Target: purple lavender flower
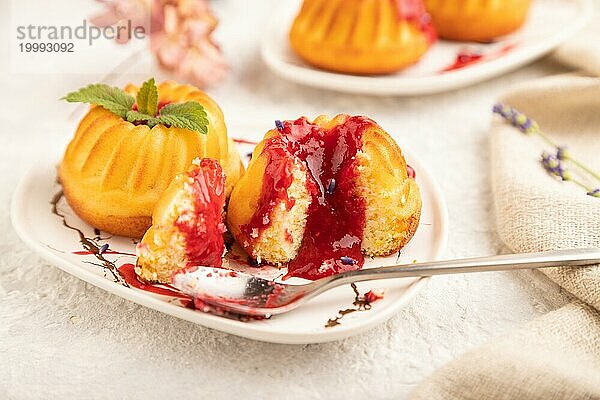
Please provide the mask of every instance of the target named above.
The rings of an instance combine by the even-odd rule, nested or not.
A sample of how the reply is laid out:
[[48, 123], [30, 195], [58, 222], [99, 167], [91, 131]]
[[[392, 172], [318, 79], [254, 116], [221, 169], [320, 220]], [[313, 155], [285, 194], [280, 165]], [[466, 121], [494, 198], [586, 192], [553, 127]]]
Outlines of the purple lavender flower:
[[587, 195], [598, 198], [600, 198], [600, 188], [595, 188], [597, 189], [592, 190], [587, 193]]
[[562, 162], [555, 155], [543, 152], [541, 156], [541, 162], [545, 170], [550, 174], [560, 178], [564, 181], [570, 180], [571, 176], [570, 171], [566, 170]]
[[98, 254], [102, 255], [104, 253], [108, 250], [109, 246], [109, 244], [107, 243], [103, 245], [102, 245], [98, 251]]
[[530, 134], [539, 131], [539, 127], [536, 122], [514, 108], [500, 103], [498, 103], [493, 106], [493, 112], [499, 115], [506, 120], [510, 122], [513, 126], [517, 127], [520, 131], [526, 134]]
[[353, 259], [353, 258], [345, 256], [341, 256], [343, 257], [340, 257], [341, 262], [345, 265], [352, 265], [356, 264], [356, 260]]
[[329, 194], [333, 194], [334, 191], [336, 187], [336, 180], [333, 178], [329, 180], [326, 191], [328, 195]]
[[570, 155], [565, 146], [558, 146], [556, 149], [556, 158], [559, 160], [568, 160]]
[[276, 127], [279, 131], [283, 131], [284, 127], [282, 122], [279, 120], [275, 120], [275, 123]]
[[548, 153], [549, 152], [544, 151], [541, 156], [541, 162], [545, 170], [551, 173], [552, 173], [559, 164], [559, 161], [556, 156]]
[[505, 118], [509, 115], [510, 111], [510, 107], [504, 105], [500, 103], [497, 103], [493, 105], [493, 112], [500, 115], [504, 118]]

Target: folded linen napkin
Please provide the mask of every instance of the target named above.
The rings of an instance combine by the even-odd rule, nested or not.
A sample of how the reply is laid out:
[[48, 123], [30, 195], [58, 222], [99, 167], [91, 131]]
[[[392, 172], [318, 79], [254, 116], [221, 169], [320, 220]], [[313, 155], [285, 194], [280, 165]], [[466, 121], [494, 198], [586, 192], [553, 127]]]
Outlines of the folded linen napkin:
[[[600, 266], [579, 268], [553, 268], [540, 270], [576, 297], [571, 304], [535, 320], [516, 332], [481, 346], [438, 370], [412, 393], [415, 399], [600, 399]], [[491, 129], [491, 165], [495, 210], [499, 235], [512, 251], [521, 252], [580, 247], [600, 247], [600, 199], [587, 195], [586, 190], [571, 182], [563, 182], [547, 173], [541, 166], [540, 157], [543, 150], [554, 150], [535, 136], [527, 135], [500, 118], [494, 117]], [[517, 109], [539, 123], [541, 130], [555, 141], [569, 146], [569, 152], [596, 170], [600, 170], [600, 78], [560, 76], [543, 79], [522, 85], [502, 97], [500, 101]]]

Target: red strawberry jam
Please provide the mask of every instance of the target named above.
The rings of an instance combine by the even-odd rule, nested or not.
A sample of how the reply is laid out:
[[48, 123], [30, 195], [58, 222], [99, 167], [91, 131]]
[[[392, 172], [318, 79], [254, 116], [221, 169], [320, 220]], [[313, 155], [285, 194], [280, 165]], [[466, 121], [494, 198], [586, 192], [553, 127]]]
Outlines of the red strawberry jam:
[[422, 0], [395, 0], [399, 18], [405, 20], [409, 21], [418, 26], [420, 30], [424, 33], [429, 43], [434, 43], [437, 39], [437, 34], [432, 22], [431, 17], [426, 11], [424, 4]]
[[184, 235], [186, 244], [186, 253], [188, 261], [188, 266], [196, 266], [200, 265], [214, 267], [221, 267], [223, 254], [225, 249], [223, 235], [226, 229], [222, 221], [222, 216], [225, 199], [225, 178], [221, 167], [216, 160], [208, 159], [202, 159], [198, 167], [193, 169], [187, 173], [188, 183], [186, 188], [190, 193], [194, 203], [193, 209], [183, 211], [174, 224]]
[[443, 69], [443, 72], [452, 71], [457, 70], [476, 63], [480, 62], [484, 57], [482, 53], [476, 52], [462, 51], [457, 54], [454, 62], [450, 65]]
[[263, 153], [268, 155], [269, 161], [265, 174], [259, 206], [250, 223], [242, 228], [249, 237], [255, 237], [261, 231], [270, 225], [270, 216], [274, 206], [283, 200], [289, 209], [294, 205], [294, 199], [288, 198], [287, 190], [292, 182], [292, 169], [295, 159], [300, 160], [307, 168], [309, 177], [307, 185], [312, 199], [301, 246], [297, 257], [288, 264], [288, 277], [294, 276], [312, 280], [346, 271], [360, 269], [365, 261], [361, 251], [361, 245], [365, 223], [365, 207], [364, 200], [356, 195], [356, 181], [357, 171], [355, 157], [362, 147], [362, 133], [375, 123], [367, 117], [350, 117], [344, 122], [327, 130], [303, 118], [294, 121], [286, 121], [279, 125], [280, 134], [266, 141]]

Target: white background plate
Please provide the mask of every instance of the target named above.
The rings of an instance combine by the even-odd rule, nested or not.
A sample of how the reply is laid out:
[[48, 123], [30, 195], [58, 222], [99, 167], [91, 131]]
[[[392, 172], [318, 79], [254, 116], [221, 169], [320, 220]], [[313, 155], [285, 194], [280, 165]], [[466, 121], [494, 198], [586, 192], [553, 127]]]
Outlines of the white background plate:
[[[60, 218], [51, 213], [51, 199], [61, 188], [56, 182], [57, 158], [42, 161], [31, 169], [22, 179], [13, 196], [11, 211], [12, 222], [17, 233], [26, 244], [56, 266], [67, 272], [120, 297], [191, 322], [233, 334], [253, 339], [281, 343], [312, 343], [336, 340], [355, 334], [386, 320], [406, 304], [428, 279], [410, 278], [361, 283], [357, 285], [361, 294], [371, 289], [386, 289], [385, 298], [373, 303], [371, 310], [348, 313], [336, 327], [324, 327], [328, 320], [338, 316], [338, 310], [353, 308], [354, 293], [349, 285], [334, 289], [311, 300], [292, 312], [265, 320], [244, 322], [201, 312], [180, 306], [172, 297], [160, 296], [116, 283], [109, 272], [97, 264], [97, 259], [92, 255], [77, 255], [72, 252], [83, 250], [77, 233], [64, 227]], [[407, 160], [415, 168], [423, 200], [421, 223], [413, 239], [402, 251], [398, 259], [400, 263], [438, 259], [442, 255], [447, 239], [447, 214], [445, 202], [437, 184], [424, 166], [411, 153], [406, 153]], [[67, 222], [81, 230], [91, 239], [95, 236], [93, 228], [77, 217], [63, 199], [58, 206], [60, 212], [65, 215]], [[98, 245], [109, 243], [109, 249], [127, 253], [135, 253], [135, 247], [131, 239], [120, 237], [106, 238], [110, 235], [102, 233]], [[389, 257], [367, 260], [365, 267], [396, 264], [397, 254]], [[107, 253], [105, 257], [119, 266], [125, 263], [135, 263], [135, 257]], [[242, 156], [251, 151], [252, 146], [239, 145]]]
[[[305, 85], [345, 92], [378, 95], [414, 95], [436, 93], [471, 85], [513, 70], [546, 54], [581, 30], [592, 17], [592, 0], [538, 0], [534, 1], [526, 24], [518, 31], [493, 44], [480, 44], [453, 42], [441, 40], [434, 45], [419, 63], [395, 74], [380, 76], [358, 76], [324, 71], [308, 65], [295, 55], [289, 44], [288, 33], [293, 19], [300, 7], [300, 0], [293, 0], [285, 3], [274, 17], [263, 38], [261, 48], [263, 60], [274, 72], [286, 79]], [[512, 44], [516, 45], [512, 50], [502, 55], [470, 65], [458, 70], [442, 73], [440, 71], [453, 63], [457, 54], [465, 48], [480, 50], [484, 54], [495, 54], [499, 48]]]

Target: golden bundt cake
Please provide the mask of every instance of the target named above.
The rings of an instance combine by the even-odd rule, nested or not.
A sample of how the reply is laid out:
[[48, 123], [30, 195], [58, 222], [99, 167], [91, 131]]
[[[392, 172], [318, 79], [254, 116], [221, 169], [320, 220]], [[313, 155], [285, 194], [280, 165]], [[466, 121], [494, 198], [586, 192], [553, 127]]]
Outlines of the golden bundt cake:
[[371, 256], [388, 255], [398, 251], [410, 240], [418, 226], [421, 208], [420, 194], [411, 168], [407, 166], [401, 151], [393, 139], [371, 119], [360, 116], [339, 115], [332, 119], [322, 115], [312, 122], [304, 117], [294, 121], [277, 122], [277, 128], [268, 132], [263, 140], [255, 149], [246, 173], [235, 186], [230, 199], [227, 216], [229, 229], [239, 244], [257, 261], [274, 264], [288, 264], [288, 275], [314, 279], [340, 272], [360, 268], [364, 262], [363, 254]]
[[158, 201], [152, 217], [152, 225], [137, 247], [138, 259], [135, 271], [142, 280], [149, 282], [171, 283], [172, 275], [179, 270], [196, 266], [221, 267], [225, 249], [223, 234], [226, 230], [223, 221], [225, 198], [225, 178], [222, 168], [216, 160], [208, 159], [196, 159], [189, 170], [176, 176]]
[[289, 36], [292, 48], [305, 61], [317, 67], [338, 72], [356, 74], [383, 74], [395, 72], [418, 61], [434, 42], [436, 35], [421, 0], [304, 0], [301, 10], [294, 20]]
[[[152, 127], [142, 123], [132, 123], [103, 107], [94, 105], [80, 122], [74, 137], [67, 148], [59, 168], [59, 176], [67, 200], [76, 213], [91, 225], [112, 234], [140, 238], [150, 226], [152, 212], [160, 196], [177, 174], [186, 170], [194, 158], [213, 158], [220, 162], [227, 176], [227, 195], [243, 172], [240, 156], [227, 133], [222, 112], [218, 106], [209, 96], [192, 86], [169, 81], [158, 85], [158, 113], [165, 105], [193, 101], [203, 106], [208, 122], [208, 133], [204, 134], [191, 130], [158, 124]], [[139, 88], [129, 84], [125, 90], [134, 96]], [[136, 103], [132, 108], [136, 111]]]
[[440, 37], [448, 39], [466, 41], [486, 41], [513, 32], [523, 25], [532, 0], [424, 0], [426, 8], [432, 17], [434, 25]]

